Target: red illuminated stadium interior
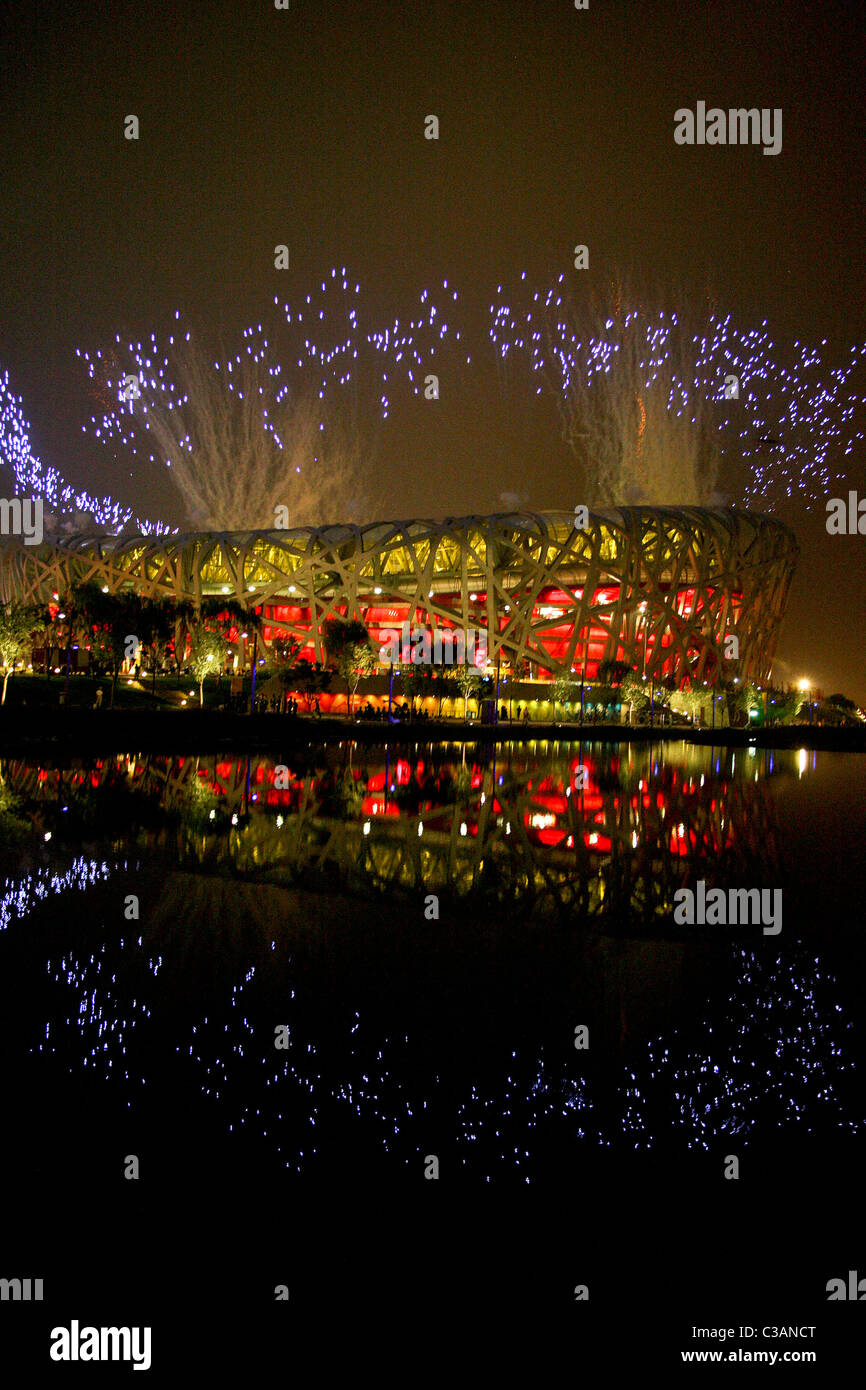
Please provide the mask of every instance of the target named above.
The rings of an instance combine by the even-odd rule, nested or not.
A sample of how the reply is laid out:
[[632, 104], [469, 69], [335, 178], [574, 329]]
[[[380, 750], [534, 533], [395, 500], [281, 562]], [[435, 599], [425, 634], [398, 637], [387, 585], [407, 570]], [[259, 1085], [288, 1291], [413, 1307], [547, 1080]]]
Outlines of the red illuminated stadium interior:
[[[532, 609], [532, 626], [547, 621], [550, 625], [536, 631], [539, 647], [558, 662], [565, 658], [573, 628], [566, 614], [582, 596], [582, 590], [576, 589], [572, 594], [556, 588], [547, 588], [540, 593]], [[599, 610], [593, 622], [585, 629], [578, 643], [575, 659], [581, 672], [589, 681], [597, 678], [599, 665], [608, 650], [609, 627], [621, 593], [618, 584], [598, 587], [593, 594], [593, 607]], [[458, 630], [458, 622], [435, 615], [431, 619], [422, 607], [392, 602], [385, 605], [372, 603], [362, 608], [363, 619], [375, 644], [384, 645], [387, 632], [401, 629], [404, 623], [414, 626], [427, 624], [445, 630]], [[294, 635], [283, 623], [310, 631], [310, 609], [305, 606], [286, 603], [266, 604], [264, 634], [266, 642], [288, 640]], [[677, 590], [673, 605], [677, 617], [691, 624], [701, 613], [703, 604], [692, 587]], [[486, 594], [479, 590], [470, 608], [470, 623], [483, 631], [486, 627]], [[440, 608], [458, 608], [461, 596], [455, 591], [435, 594], [435, 603]], [[731, 597], [734, 622], [740, 610], [742, 595], [736, 592]], [[308, 641], [301, 649], [301, 659], [314, 660], [313, 644]], [[673, 646], [672, 635], [667, 630], [661, 637], [661, 650]], [[646, 654], [652, 655], [655, 639], [648, 631], [645, 641]], [[511, 619], [507, 613], [500, 616], [500, 631], [505, 631]], [[552, 679], [549, 672], [540, 666], [536, 676], [543, 681]], [[668, 675], [674, 664], [665, 662], [655, 670]], [[617, 659], [625, 659], [625, 645], [617, 647]], [[563, 622], [556, 623], [556, 608], [562, 609]]]

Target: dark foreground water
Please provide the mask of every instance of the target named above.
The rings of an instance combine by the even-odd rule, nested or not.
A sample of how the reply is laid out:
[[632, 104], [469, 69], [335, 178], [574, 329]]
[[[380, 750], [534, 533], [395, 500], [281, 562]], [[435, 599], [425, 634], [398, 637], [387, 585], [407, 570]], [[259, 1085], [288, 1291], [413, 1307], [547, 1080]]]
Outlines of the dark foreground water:
[[[762, 1296], [786, 1289], [780, 1316], [793, 1316], [797, 1297], [826, 1314], [826, 1280], [866, 1262], [860, 1199], [866, 1141], [864, 951], [866, 760], [857, 755], [632, 745], [368, 748], [346, 745], [280, 758], [123, 756], [53, 767], [6, 759], [0, 766], [4, 873], [0, 919], [0, 977], [4, 1187], [14, 1207], [47, 1224], [80, 1208], [93, 1238], [111, 1240], [114, 1223], [134, 1220], [143, 1242], [164, 1222], [174, 1259], [201, 1259], [202, 1242], [281, 1234], [274, 1271], [290, 1265], [302, 1299], [336, 1301], [334, 1260], [352, 1264], [350, 1306], [374, 1295], [359, 1271], [379, 1268], [379, 1293], [392, 1300], [445, 1268], [464, 1298], [545, 1299], [573, 1313], [574, 1287], [593, 1271], [597, 1288], [644, 1286], [643, 1302], [677, 1286], [683, 1319], [689, 1297], [741, 1294], [755, 1278]], [[676, 922], [674, 894], [682, 887], [760, 889], [779, 907], [772, 921], [702, 925]], [[177, 1227], [197, 1211], [207, 1235], [183, 1243]], [[403, 1250], [400, 1231], [407, 1220], [428, 1234]], [[54, 1256], [75, 1263], [75, 1223]]]

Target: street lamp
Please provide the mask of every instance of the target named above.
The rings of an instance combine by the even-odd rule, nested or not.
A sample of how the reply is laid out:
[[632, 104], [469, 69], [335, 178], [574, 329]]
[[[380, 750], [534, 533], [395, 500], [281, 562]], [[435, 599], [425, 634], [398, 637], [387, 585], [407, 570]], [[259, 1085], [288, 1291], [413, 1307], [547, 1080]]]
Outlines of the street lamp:
[[250, 713], [255, 714], [255, 702], [257, 654], [258, 626], [254, 629], [251, 688]]
[[581, 674], [581, 705], [580, 722], [582, 727], [584, 722], [585, 696], [586, 672], [587, 667], [588, 645], [588, 633], [583, 643], [583, 660]]
[[809, 725], [812, 726], [812, 704], [810, 690], [811, 690], [810, 683], [807, 679], [804, 679], [799, 682], [799, 689], [803, 692], [809, 694], [808, 706], [809, 708]]

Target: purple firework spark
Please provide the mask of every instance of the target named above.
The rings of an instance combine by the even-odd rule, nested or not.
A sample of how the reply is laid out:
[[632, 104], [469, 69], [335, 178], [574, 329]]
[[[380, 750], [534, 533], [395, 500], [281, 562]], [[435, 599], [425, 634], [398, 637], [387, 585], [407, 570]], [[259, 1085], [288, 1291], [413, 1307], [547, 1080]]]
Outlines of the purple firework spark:
[[[88, 514], [93, 517], [97, 525], [109, 531], [121, 531], [131, 518], [133, 510], [107, 496], [98, 497], [67, 482], [58, 470], [50, 466], [46, 467], [31, 449], [30, 426], [24, 414], [22, 398], [11, 390], [8, 371], [0, 374], [0, 466], [9, 470], [14, 480], [14, 494], [40, 497], [57, 514]], [[143, 518], [135, 518], [135, 525], [145, 533], [169, 529]]]
[[[866, 351], [866, 344], [851, 346], [848, 361], [833, 367], [823, 361], [824, 338], [818, 347], [795, 343], [793, 365], [780, 362], [765, 319], [757, 329], [735, 326], [730, 316], [708, 315], [704, 331], [689, 337], [684, 354], [678, 314], [658, 311], [640, 315], [633, 309], [620, 324], [609, 318], [597, 333], [577, 330], [579, 318], [562, 274], [553, 288], [532, 293], [522, 273], [521, 308], [513, 308], [499, 285], [491, 306], [489, 332], [499, 363], [519, 358], [538, 379], [536, 394], [547, 392], [562, 401], [591, 388], [595, 377], [617, 372], [622, 356], [622, 334], [634, 323], [640, 346], [644, 390], [667, 389], [666, 410], [695, 423], [698, 408], [711, 403], [721, 458], [740, 458], [748, 469], [742, 497], [751, 505], [797, 494], [812, 503], [825, 498], [832, 484], [844, 475], [838, 469], [864, 435], [855, 426], [855, 413], [866, 397], [850, 390], [849, 379]], [[737, 398], [725, 397], [725, 382], [733, 376], [737, 379]], [[692, 371], [678, 370], [684, 361]]]

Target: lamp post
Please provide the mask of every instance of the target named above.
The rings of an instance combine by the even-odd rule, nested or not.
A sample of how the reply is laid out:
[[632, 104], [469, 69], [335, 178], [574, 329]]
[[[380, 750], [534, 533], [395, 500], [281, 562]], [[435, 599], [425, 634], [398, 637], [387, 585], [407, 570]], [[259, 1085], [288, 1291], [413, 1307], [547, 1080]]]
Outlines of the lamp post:
[[640, 647], [641, 639], [641, 626], [643, 630], [642, 678], [645, 678], [646, 671], [647, 651], [647, 623], [645, 615], [647, 605], [645, 600], [638, 605], [636, 624], [636, 643]]
[[799, 689], [808, 695], [809, 721], [810, 728], [812, 724], [812, 710], [811, 691], [810, 682], [806, 679], [804, 679], [799, 682]]
[[257, 627], [254, 631], [251, 694], [250, 712], [252, 715], [255, 711], [256, 666], [257, 668], [257, 648], [258, 630]]
[[73, 619], [70, 615], [67, 635], [66, 652], [66, 665], [64, 691], [62, 701], [65, 707], [68, 697], [69, 686], [70, 678], [72, 641], [73, 631]]
[[584, 722], [584, 691], [586, 675], [588, 639], [584, 639], [584, 643], [583, 660], [581, 676], [581, 709], [580, 722], [582, 727]]

